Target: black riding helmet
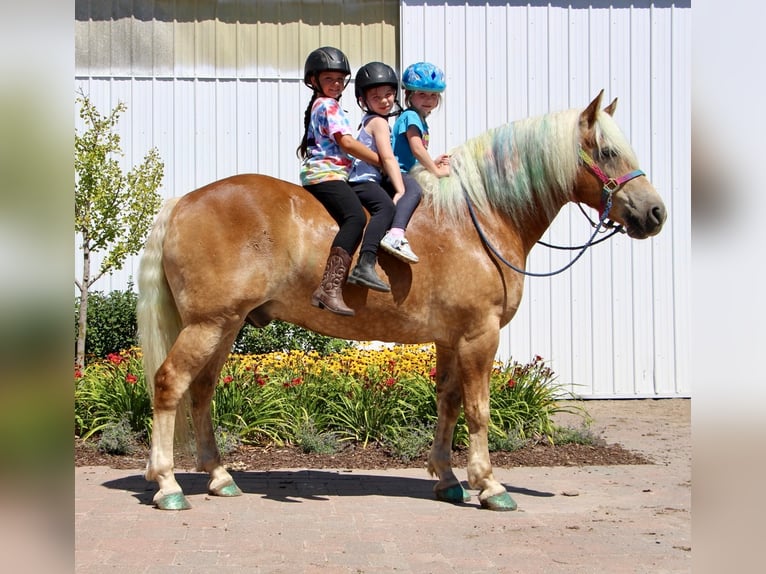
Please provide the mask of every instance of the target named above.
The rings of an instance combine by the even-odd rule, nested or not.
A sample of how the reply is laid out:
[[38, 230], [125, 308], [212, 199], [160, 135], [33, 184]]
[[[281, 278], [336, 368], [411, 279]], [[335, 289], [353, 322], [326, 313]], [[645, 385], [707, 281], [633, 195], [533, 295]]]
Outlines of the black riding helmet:
[[[385, 85], [391, 86], [398, 95], [399, 82], [398, 78], [394, 70], [389, 66], [381, 62], [370, 62], [359, 69], [355, 78], [355, 95], [358, 103], [363, 110], [368, 107], [364, 99], [364, 95], [366, 90], [373, 87]], [[395, 102], [394, 110], [391, 115], [395, 115], [398, 113], [397, 108], [400, 108], [397, 95]]]
[[317, 77], [320, 72], [327, 71], [341, 72], [347, 76], [351, 74], [350, 66], [346, 55], [338, 49], [333, 47], [321, 47], [311, 52], [306, 59], [304, 69], [304, 83], [308, 88], [315, 89], [311, 82], [312, 78]]

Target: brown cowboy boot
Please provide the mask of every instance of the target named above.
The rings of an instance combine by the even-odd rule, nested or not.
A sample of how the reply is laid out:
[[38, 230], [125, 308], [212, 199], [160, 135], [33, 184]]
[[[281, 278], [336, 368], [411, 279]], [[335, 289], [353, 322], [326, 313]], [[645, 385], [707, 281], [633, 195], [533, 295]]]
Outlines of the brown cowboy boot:
[[328, 258], [320, 286], [313, 292], [311, 302], [313, 306], [327, 309], [339, 315], [355, 316], [354, 310], [346, 306], [342, 294], [342, 287], [347, 278], [352, 256], [341, 247], [333, 247]]

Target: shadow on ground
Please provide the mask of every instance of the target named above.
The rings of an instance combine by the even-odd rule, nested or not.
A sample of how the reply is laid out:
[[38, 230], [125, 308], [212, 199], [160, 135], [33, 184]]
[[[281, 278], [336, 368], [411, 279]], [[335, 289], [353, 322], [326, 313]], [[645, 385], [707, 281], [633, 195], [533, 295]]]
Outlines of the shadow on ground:
[[[372, 496], [400, 497], [433, 500], [435, 479], [382, 475], [373, 475], [358, 473], [315, 470], [297, 470], [292, 471], [236, 472], [231, 473], [244, 495], [259, 495], [263, 498], [288, 503], [299, 503], [303, 500], [319, 501], [328, 500], [327, 496]], [[102, 483], [107, 488], [131, 492], [140, 503], [150, 505], [157, 488], [156, 483], [149, 482], [141, 475], [132, 475]], [[207, 494], [207, 475], [202, 473], [176, 473], [176, 478], [187, 496]], [[506, 484], [506, 488], [511, 495], [519, 494], [532, 497], [554, 497], [553, 493], [511, 486]]]

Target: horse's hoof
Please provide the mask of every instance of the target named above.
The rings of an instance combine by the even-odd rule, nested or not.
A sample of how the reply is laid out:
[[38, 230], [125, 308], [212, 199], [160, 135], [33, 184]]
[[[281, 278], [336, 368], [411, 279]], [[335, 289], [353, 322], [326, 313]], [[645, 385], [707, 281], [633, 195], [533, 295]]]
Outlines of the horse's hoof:
[[517, 509], [517, 504], [507, 492], [503, 492], [489, 497], [480, 501], [481, 507], [491, 510], [498, 511], [512, 511]]
[[470, 494], [459, 484], [444, 489], [435, 491], [436, 497], [438, 500], [456, 504], [470, 501]]
[[212, 495], [224, 497], [233, 497], [240, 496], [243, 494], [240, 488], [233, 482], [232, 482], [224, 486], [215, 490], [211, 490], [210, 493]]
[[186, 497], [180, 492], [165, 495], [155, 500], [155, 505], [162, 510], [186, 510], [192, 508]]

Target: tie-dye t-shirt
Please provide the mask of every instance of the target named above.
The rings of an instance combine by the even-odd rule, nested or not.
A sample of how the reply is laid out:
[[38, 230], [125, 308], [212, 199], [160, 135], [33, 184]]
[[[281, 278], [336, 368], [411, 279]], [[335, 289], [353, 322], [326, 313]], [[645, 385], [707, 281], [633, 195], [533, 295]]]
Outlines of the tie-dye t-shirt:
[[312, 107], [308, 132], [308, 144], [307, 155], [301, 164], [300, 176], [302, 185], [310, 185], [333, 180], [347, 180], [352, 163], [352, 158], [345, 154], [338, 145], [335, 138], [335, 134], [346, 134], [353, 135], [349, 120], [336, 99], [325, 97], [318, 97]]
[[414, 109], [408, 108], [399, 116], [394, 125], [392, 132], [392, 147], [395, 155], [403, 172], [408, 172], [418, 162], [413, 154], [406, 134], [409, 127], [412, 126], [416, 127], [420, 133], [425, 149], [428, 149], [429, 139], [429, 132], [428, 125]]

